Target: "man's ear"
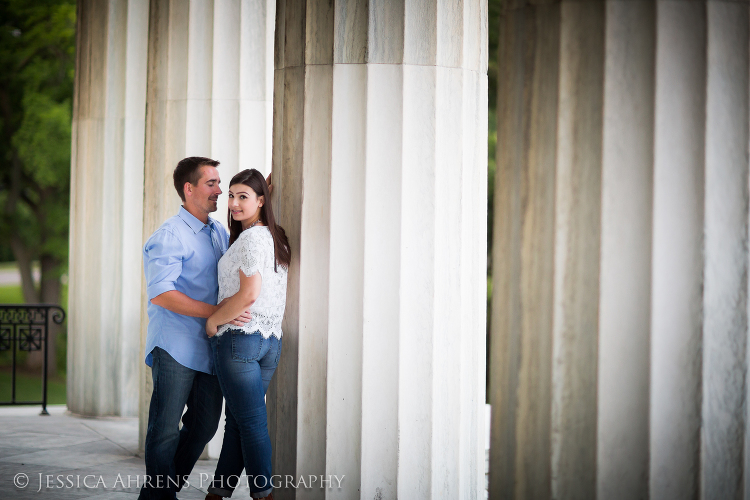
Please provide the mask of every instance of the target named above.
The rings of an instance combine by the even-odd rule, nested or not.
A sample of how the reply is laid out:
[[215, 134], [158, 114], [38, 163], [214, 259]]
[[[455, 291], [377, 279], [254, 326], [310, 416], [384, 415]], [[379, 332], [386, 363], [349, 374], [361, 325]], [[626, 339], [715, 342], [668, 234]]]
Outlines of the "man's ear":
[[183, 187], [183, 190], [185, 197], [192, 195], [192, 188], [193, 188], [192, 184], [188, 181], [187, 183], [186, 181]]

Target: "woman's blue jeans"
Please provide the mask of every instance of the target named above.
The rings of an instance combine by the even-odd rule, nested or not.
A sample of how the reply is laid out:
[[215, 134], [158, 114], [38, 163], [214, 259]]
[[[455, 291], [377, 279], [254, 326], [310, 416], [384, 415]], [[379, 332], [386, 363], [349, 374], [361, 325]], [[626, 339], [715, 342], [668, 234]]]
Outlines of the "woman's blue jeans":
[[238, 330], [230, 330], [211, 339], [215, 370], [226, 402], [226, 423], [221, 453], [209, 492], [226, 497], [231, 495], [239, 480], [243, 467], [247, 474], [251, 497], [262, 498], [272, 493], [271, 478], [272, 474], [271, 443], [268, 433], [265, 394], [279, 360], [283, 341], [272, 336], [265, 340], [259, 332], [248, 334]]

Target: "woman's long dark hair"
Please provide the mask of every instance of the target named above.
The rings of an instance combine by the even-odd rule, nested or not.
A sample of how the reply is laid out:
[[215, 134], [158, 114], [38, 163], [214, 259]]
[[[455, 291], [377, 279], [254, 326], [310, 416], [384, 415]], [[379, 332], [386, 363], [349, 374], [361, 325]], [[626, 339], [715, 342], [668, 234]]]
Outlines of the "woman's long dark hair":
[[[264, 202], [260, 210], [260, 221], [267, 226], [273, 239], [275, 254], [274, 270], [277, 270], [276, 266], [277, 262], [288, 269], [291, 259], [291, 254], [288, 240], [282, 227], [276, 224], [272, 208], [271, 199], [266, 181], [262, 174], [256, 169], [246, 169], [236, 174], [230, 181], [230, 189], [233, 185], [240, 184], [248, 186], [255, 192], [258, 197], [263, 196]], [[233, 220], [230, 209], [228, 209], [228, 225], [230, 229], [230, 236], [229, 245], [233, 244], [238, 238], [242, 231], [242, 226], [240, 221]]]

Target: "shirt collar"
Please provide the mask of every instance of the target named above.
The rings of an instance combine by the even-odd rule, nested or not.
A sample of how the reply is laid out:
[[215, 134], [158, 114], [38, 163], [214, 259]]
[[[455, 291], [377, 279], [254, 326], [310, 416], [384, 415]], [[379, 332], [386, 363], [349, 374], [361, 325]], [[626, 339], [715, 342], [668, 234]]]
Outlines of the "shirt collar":
[[206, 225], [213, 227], [214, 221], [211, 217], [208, 217], [208, 224], [205, 224], [198, 219], [185, 209], [184, 206], [181, 206], [178, 214], [181, 219], [188, 225], [195, 234], [203, 230]]

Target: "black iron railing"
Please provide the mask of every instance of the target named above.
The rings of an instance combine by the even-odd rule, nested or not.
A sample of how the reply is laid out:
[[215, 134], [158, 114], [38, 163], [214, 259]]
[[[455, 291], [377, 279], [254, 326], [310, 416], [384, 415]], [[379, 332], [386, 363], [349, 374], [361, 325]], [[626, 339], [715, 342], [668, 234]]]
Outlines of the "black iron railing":
[[[65, 311], [59, 306], [51, 304], [0, 304], [0, 352], [10, 351], [12, 359], [11, 390], [11, 401], [0, 402], [0, 405], [42, 405], [42, 415], [49, 415], [47, 408], [48, 348], [49, 330], [53, 323], [59, 325], [65, 320]], [[20, 351], [43, 351], [42, 401], [16, 401], [17, 353]]]

